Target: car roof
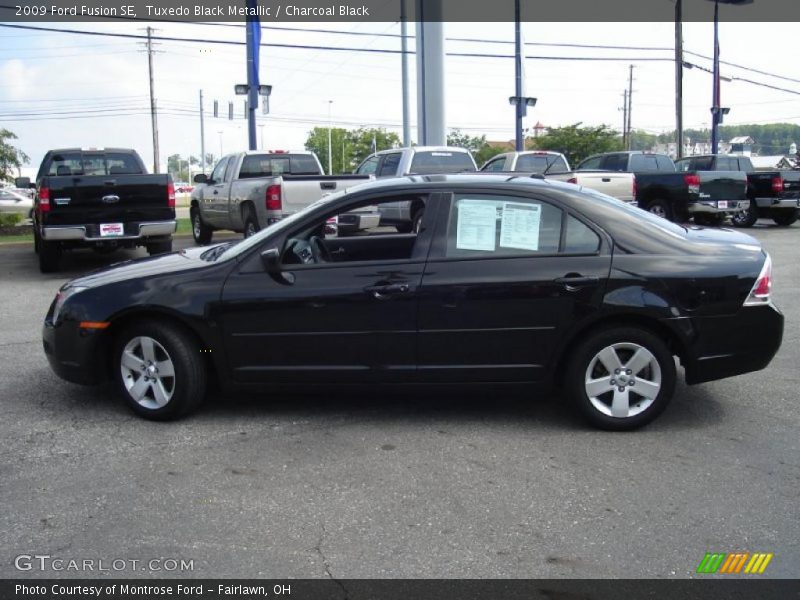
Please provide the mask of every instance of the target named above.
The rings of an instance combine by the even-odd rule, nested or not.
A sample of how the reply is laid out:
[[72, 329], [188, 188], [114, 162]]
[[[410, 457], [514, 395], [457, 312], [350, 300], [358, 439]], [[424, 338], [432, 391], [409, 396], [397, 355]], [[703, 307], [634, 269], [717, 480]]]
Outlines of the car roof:
[[376, 155], [380, 155], [405, 151], [424, 152], [429, 152], [433, 151], [442, 152], [450, 152], [469, 153], [468, 149], [462, 147], [452, 146], [415, 146], [411, 147], [404, 147], [382, 150], [373, 154]]

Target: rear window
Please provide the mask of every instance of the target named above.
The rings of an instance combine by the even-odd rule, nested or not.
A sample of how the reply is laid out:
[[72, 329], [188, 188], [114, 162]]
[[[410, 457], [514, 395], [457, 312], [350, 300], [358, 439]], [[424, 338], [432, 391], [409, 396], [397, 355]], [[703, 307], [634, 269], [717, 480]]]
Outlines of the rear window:
[[244, 158], [239, 174], [240, 179], [267, 177], [285, 174], [302, 175], [321, 175], [318, 165], [312, 156], [300, 154], [257, 154], [255, 155], [248, 155]]
[[68, 153], [58, 153], [51, 156], [51, 162], [47, 176], [67, 176], [74, 175], [97, 176], [143, 174], [143, 170], [135, 156], [131, 154], [116, 152], [72, 152]]
[[561, 156], [553, 155], [546, 155], [527, 154], [519, 156], [515, 167], [515, 171], [520, 171], [541, 174], [548, 172], [563, 172], [568, 170], [567, 164]]
[[630, 171], [657, 171], [659, 169], [655, 155], [649, 154], [640, 154], [638, 155], [631, 155], [630, 164]]
[[470, 156], [464, 152], [432, 151], [423, 151], [415, 153], [410, 168], [410, 174], [417, 174], [455, 173], [467, 171], [476, 171], [476, 168]]

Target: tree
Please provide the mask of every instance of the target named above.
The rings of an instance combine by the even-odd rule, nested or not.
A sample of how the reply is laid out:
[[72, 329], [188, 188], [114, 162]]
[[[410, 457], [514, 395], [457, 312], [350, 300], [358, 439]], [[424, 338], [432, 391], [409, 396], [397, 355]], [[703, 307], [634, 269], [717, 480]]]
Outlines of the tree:
[[[340, 128], [331, 128], [332, 172], [331, 174], [349, 172], [346, 155], [348, 146], [347, 140], [348, 134], [347, 130]], [[319, 159], [324, 171], [327, 172], [328, 168], [328, 127], [315, 127], [308, 135], [305, 145], [306, 149], [315, 153]]]
[[559, 152], [565, 155], [572, 166], [585, 158], [593, 154], [605, 152], [617, 151], [622, 149], [622, 142], [618, 132], [605, 125], [590, 127], [581, 127], [582, 123], [578, 123], [560, 128], [550, 128], [547, 134], [529, 141], [529, 149], [549, 150]]
[[[378, 150], [382, 150], [397, 147], [400, 142], [398, 135], [385, 129], [363, 128], [355, 130], [347, 130], [339, 128], [332, 128], [331, 133], [332, 161], [333, 173], [350, 173], [367, 156], [373, 152], [373, 146]], [[317, 155], [324, 169], [327, 170], [328, 160], [328, 127], [316, 127], [308, 133], [305, 148]]]
[[486, 135], [480, 136], [472, 136], [463, 133], [458, 129], [452, 129], [447, 137], [447, 145], [469, 149], [479, 167], [492, 157], [503, 152], [503, 148], [498, 148], [489, 144], [486, 139]]
[[0, 129], [0, 180], [6, 180], [11, 181], [18, 173], [18, 169], [24, 164], [29, 163], [29, 157], [21, 150], [11, 145], [8, 140], [18, 139], [16, 135], [10, 131], [5, 129]]

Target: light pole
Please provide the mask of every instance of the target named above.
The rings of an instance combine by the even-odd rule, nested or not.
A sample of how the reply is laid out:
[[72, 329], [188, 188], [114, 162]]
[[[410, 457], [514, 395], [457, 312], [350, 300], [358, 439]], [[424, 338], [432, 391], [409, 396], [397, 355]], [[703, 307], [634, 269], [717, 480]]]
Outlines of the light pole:
[[220, 130], [218, 132], [219, 136], [220, 150], [220, 158], [222, 158], [223, 154], [223, 132], [224, 131]]
[[331, 117], [332, 105], [333, 101], [329, 99], [328, 104], [328, 171], [328, 175], [332, 175], [332, 121]]
[[723, 115], [728, 113], [731, 109], [720, 106], [720, 84], [719, 51], [718, 24], [719, 16], [719, 3], [737, 5], [752, 4], [754, 0], [708, 0], [714, 2], [714, 41], [713, 64], [712, 103], [711, 111], [712, 115], [711, 148], [711, 153], [715, 155], [718, 151], [718, 134], [719, 126], [723, 120]]
[[260, 148], [263, 152], [264, 149], [263, 132], [265, 124], [260, 124], [258, 125], [260, 137]]

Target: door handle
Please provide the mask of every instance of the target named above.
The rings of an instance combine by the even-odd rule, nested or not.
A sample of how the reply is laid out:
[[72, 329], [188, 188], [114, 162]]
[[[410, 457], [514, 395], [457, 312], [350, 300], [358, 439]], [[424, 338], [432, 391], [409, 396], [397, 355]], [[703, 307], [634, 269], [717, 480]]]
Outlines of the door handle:
[[382, 300], [388, 299], [397, 294], [407, 293], [410, 289], [409, 285], [405, 283], [395, 284], [369, 286], [365, 288], [365, 292], [370, 293], [375, 299]]
[[338, 183], [334, 182], [321, 182], [319, 187], [323, 190], [332, 190], [336, 189]]
[[214, 195], [218, 195], [218, 191], [216, 189], [213, 193]]
[[344, 248], [342, 247], [338, 247], [337, 249], [330, 251], [331, 256], [332, 255], [344, 255], [346, 252]]
[[609, 182], [612, 180], [609, 178], [601, 178], [601, 181], [604, 182]]
[[574, 292], [579, 290], [582, 287], [598, 283], [600, 278], [596, 277], [591, 277], [583, 276], [579, 274], [572, 273], [556, 279], [554, 283], [563, 284], [565, 289], [570, 292]]

